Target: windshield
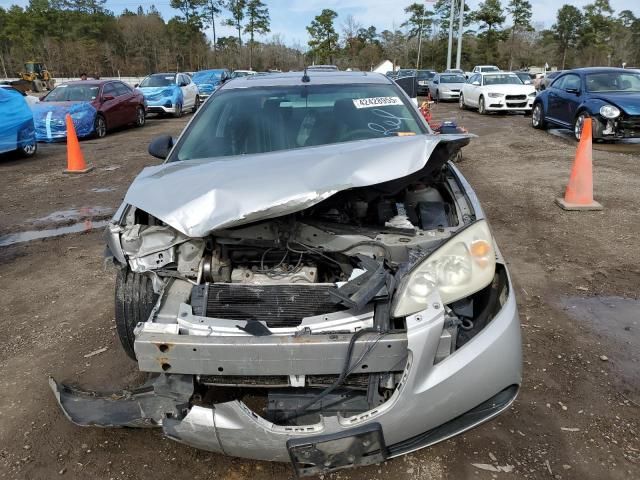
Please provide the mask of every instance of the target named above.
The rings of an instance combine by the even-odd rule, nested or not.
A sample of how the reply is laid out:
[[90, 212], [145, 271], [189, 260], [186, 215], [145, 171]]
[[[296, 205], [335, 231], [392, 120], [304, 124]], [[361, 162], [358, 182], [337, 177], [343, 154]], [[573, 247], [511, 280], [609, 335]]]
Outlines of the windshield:
[[75, 85], [61, 85], [55, 88], [44, 98], [45, 102], [76, 101], [92, 101], [97, 98], [99, 91], [99, 86], [83, 85], [73, 84]]
[[415, 70], [407, 69], [402, 69], [398, 71], [398, 77], [414, 76], [416, 75], [416, 71]]
[[205, 104], [176, 147], [170, 161], [252, 154], [384, 137], [406, 136], [427, 133], [426, 129], [413, 108], [396, 87], [391, 85], [314, 85], [222, 90], [210, 101]]
[[598, 73], [587, 74], [586, 78], [587, 90], [591, 92], [640, 92], [640, 73], [624, 72], [604, 72]]
[[194, 83], [198, 84], [203, 83], [219, 83], [223, 71], [202, 71], [194, 74], [192, 78]]
[[420, 79], [429, 79], [433, 78], [436, 74], [436, 72], [425, 70], [419, 70], [417, 73], [417, 78]]
[[481, 67], [481, 72], [499, 72], [500, 70], [500, 69], [494, 66], [488, 66], [486, 67]]
[[440, 82], [443, 83], [466, 83], [466, 78], [462, 75], [457, 74], [453, 75], [441, 75], [440, 78]]
[[254, 74], [253, 72], [241, 71], [234, 71], [231, 76], [231, 78], [236, 78], [243, 77]]
[[142, 88], [149, 87], [160, 87], [169, 86], [175, 84], [175, 80], [176, 78], [175, 74], [155, 74], [147, 77], [138, 85]]
[[493, 85], [512, 84], [516, 84], [520, 85], [524, 83], [514, 74], [494, 74], [490, 75], [484, 75], [484, 85]]

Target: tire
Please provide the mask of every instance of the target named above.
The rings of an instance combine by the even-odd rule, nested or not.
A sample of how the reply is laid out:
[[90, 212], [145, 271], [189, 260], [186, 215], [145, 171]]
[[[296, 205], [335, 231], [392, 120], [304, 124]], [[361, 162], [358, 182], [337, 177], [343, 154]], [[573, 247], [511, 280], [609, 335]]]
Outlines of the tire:
[[578, 141], [580, 140], [581, 136], [582, 126], [584, 122], [584, 119], [588, 117], [587, 113], [583, 111], [584, 112], [579, 112], [574, 121], [574, 138]]
[[116, 330], [120, 341], [125, 352], [131, 359], [136, 360], [134, 348], [134, 330], [138, 323], [146, 321], [149, 316], [158, 297], [153, 291], [151, 279], [147, 276], [132, 272], [127, 268], [123, 268], [118, 271], [115, 288], [115, 316]]
[[174, 111], [173, 116], [174, 118], [178, 118], [182, 117], [183, 114], [182, 105], [181, 103], [177, 103], [175, 107], [175, 113]]
[[37, 146], [38, 148], [37, 142], [32, 143], [34, 144], [25, 145], [21, 147], [18, 148], [18, 152], [21, 157], [25, 158], [29, 158], [33, 156], [37, 153]]
[[466, 106], [464, 102], [464, 97], [462, 93], [461, 93], [459, 97], [459, 109], [461, 110], [465, 110], [466, 108]]
[[146, 113], [144, 109], [145, 108], [138, 106], [136, 112], [136, 121], [135, 123], [136, 127], [142, 127], [145, 125], [146, 121]]
[[194, 105], [192, 109], [192, 112], [195, 113], [198, 109], [200, 106], [200, 97], [197, 95], [195, 99]]
[[486, 115], [487, 114], [484, 97], [482, 96], [480, 96], [478, 104], [478, 113], [482, 115]]
[[531, 114], [531, 123], [533, 128], [545, 130], [547, 126], [544, 116], [544, 108], [541, 102], [537, 102], [539, 103], [534, 104]]
[[107, 132], [107, 126], [105, 118], [100, 114], [99, 113], [96, 117], [94, 124], [94, 130], [96, 139], [97, 138], [103, 138], [106, 136]]

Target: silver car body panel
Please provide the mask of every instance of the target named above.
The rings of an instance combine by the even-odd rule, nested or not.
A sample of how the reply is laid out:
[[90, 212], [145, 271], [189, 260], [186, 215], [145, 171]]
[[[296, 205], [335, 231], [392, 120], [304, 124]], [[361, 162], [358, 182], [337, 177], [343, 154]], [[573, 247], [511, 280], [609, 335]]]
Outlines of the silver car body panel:
[[[417, 135], [408, 137], [386, 138], [351, 142], [260, 154], [174, 162], [146, 168], [140, 173], [129, 188], [123, 203], [135, 206], [157, 218], [189, 237], [204, 237], [212, 231], [285, 215], [308, 208], [342, 190], [373, 185], [403, 177], [422, 169], [440, 140], [436, 135]], [[260, 175], [246, 175], [259, 170]]]

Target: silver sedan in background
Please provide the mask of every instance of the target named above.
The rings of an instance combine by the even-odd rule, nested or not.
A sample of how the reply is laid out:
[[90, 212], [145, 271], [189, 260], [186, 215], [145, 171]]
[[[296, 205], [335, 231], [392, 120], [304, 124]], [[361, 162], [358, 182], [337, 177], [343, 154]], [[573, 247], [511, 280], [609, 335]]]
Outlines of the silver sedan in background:
[[452, 100], [459, 100], [460, 92], [464, 83], [466, 83], [466, 79], [464, 75], [459, 73], [439, 73], [430, 81], [429, 90], [433, 98], [437, 101]]

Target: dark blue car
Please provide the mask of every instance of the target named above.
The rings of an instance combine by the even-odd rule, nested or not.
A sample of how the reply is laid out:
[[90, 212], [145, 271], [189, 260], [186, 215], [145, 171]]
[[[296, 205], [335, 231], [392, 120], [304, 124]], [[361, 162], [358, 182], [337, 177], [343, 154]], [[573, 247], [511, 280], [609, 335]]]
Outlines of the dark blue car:
[[550, 125], [572, 129], [577, 140], [579, 140], [585, 118], [589, 116], [593, 119], [593, 139], [640, 138], [640, 72], [617, 68], [594, 67], [570, 70], [557, 77], [549, 87], [538, 95], [534, 101], [532, 113], [532, 127], [542, 129]]

